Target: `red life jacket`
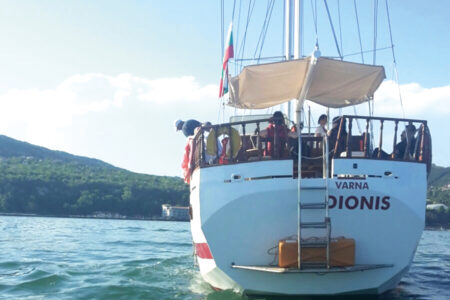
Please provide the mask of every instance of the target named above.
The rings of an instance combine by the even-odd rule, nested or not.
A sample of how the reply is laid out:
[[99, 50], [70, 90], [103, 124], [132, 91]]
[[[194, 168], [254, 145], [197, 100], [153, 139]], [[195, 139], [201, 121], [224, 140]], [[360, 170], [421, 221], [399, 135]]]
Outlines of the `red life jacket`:
[[190, 182], [191, 172], [193, 157], [193, 152], [191, 151], [193, 147], [193, 139], [188, 137], [187, 142], [185, 147], [185, 151], [182, 162], [181, 167], [183, 171], [184, 179], [185, 183], [189, 184]]
[[226, 152], [229, 139], [230, 138], [223, 138], [221, 142], [222, 144], [222, 151], [219, 157], [219, 164], [227, 164], [229, 163], [229, 159]]
[[[278, 157], [281, 157], [283, 153], [284, 146], [282, 146], [286, 143], [287, 139], [287, 128], [284, 124], [278, 125], [276, 125], [272, 123], [271, 122], [267, 128], [266, 127], [267, 132], [267, 136], [268, 140], [266, 144], [266, 148], [264, 152], [264, 156], [272, 156], [275, 150], [278, 155]], [[274, 149], [274, 144], [275, 130], [277, 133], [278, 140], [277, 149]]]

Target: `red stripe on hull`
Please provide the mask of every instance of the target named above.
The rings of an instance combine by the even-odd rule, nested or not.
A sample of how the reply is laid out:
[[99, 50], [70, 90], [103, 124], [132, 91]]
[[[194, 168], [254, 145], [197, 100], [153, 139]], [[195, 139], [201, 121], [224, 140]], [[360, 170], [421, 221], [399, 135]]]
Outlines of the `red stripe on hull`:
[[210, 286], [213, 290], [218, 291], [222, 291], [222, 289], [215, 287], [210, 284]]
[[207, 243], [195, 243], [195, 246], [196, 254], [199, 258], [206, 259], [213, 259], [211, 252]]

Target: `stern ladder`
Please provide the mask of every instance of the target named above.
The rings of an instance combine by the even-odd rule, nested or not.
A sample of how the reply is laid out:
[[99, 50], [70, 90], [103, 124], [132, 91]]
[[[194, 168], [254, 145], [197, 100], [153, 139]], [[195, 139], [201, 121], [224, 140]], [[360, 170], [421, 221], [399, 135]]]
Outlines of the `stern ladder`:
[[[329, 214], [329, 161], [328, 140], [326, 135], [323, 139], [323, 183], [319, 186], [309, 187], [305, 187], [298, 191], [299, 195], [298, 200], [298, 269], [317, 268], [330, 268], [330, 255], [331, 233], [331, 220]], [[302, 249], [306, 248], [325, 248], [326, 252], [324, 261], [302, 262]], [[301, 239], [305, 235], [311, 237], [311, 234], [307, 234], [307, 231], [316, 232], [319, 230], [325, 230], [322, 236], [314, 239]], [[306, 198], [305, 196], [301, 197], [302, 192], [309, 194], [309, 199], [319, 199], [319, 201], [303, 201], [302, 198]], [[321, 213], [313, 213], [313, 210], [323, 212]], [[309, 212], [309, 216], [304, 215]], [[301, 181], [301, 172], [299, 175]], [[308, 219], [308, 221], [304, 221], [303, 219]], [[313, 219], [310, 218], [314, 215]]]

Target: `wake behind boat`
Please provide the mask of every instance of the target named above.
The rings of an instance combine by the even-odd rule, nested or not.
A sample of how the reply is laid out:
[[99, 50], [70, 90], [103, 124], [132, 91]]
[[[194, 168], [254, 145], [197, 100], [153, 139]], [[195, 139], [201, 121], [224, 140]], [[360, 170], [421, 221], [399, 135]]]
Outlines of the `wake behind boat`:
[[[196, 256], [202, 278], [216, 289], [234, 289], [249, 294], [308, 295], [361, 294], [379, 294], [394, 288], [411, 265], [425, 222], [426, 179], [431, 166], [431, 137], [426, 120], [350, 115], [343, 115], [336, 119], [328, 134], [317, 136], [306, 131], [301, 122], [304, 101], [308, 100], [328, 108], [343, 108], [373, 100], [374, 93], [385, 77], [384, 67], [360, 64], [322, 57], [317, 47], [311, 57], [303, 57], [297, 52], [293, 61], [289, 52], [286, 61], [244, 67], [240, 74], [229, 79], [229, 105], [239, 108], [254, 109], [270, 108], [296, 99], [296, 119], [291, 121], [289, 110], [285, 115], [237, 117], [229, 123], [199, 127], [192, 141], [190, 169], [190, 199], [191, 227]], [[299, 8], [299, 1], [286, 1], [286, 8]], [[363, 124], [363, 130], [359, 135], [354, 128]], [[387, 142], [392, 146], [392, 153], [385, 152]]]

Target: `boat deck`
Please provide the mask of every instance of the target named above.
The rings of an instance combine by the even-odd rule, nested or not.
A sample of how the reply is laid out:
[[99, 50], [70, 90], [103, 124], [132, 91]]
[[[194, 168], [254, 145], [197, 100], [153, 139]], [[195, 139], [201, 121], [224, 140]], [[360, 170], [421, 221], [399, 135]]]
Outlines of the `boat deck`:
[[346, 267], [342, 267], [322, 268], [307, 268], [303, 269], [291, 268], [286, 268], [275, 266], [266, 266], [234, 265], [230, 266], [235, 269], [239, 269], [255, 271], [263, 272], [278, 273], [329, 273], [350, 272], [354, 272], [371, 270], [375, 269], [393, 267], [393, 264], [363, 264]]

